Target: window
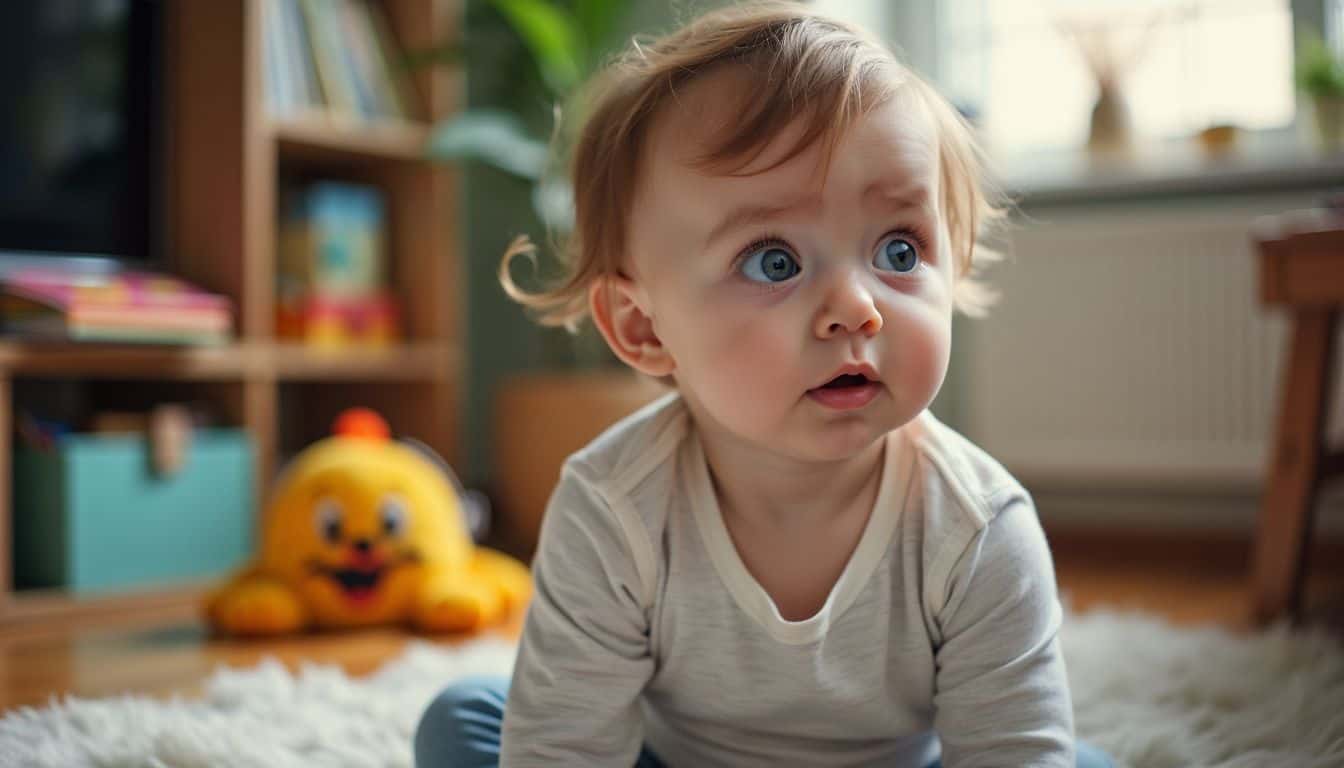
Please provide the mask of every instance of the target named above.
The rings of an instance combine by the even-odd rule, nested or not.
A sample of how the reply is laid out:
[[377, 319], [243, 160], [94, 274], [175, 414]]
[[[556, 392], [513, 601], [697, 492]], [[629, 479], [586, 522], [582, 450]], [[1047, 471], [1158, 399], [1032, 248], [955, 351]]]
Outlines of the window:
[[1020, 0], [943, 0], [935, 4], [939, 43], [933, 64], [941, 90], [958, 105], [976, 112], [990, 146], [997, 152], [1010, 154], [1081, 146], [1086, 142], [1097, 85], [1079, 42], [1079, 30], [1099, 29], [1102, 49], [1123, 62], [1122, 85], [1134, 133], [1140, 140], [1186, 137], [1214, 124], [1231, 123], [1247, 129], [1275, 129], [1291, 124], [1295, 115], [1293, 75], [1293, 15], [1289, 0], [1075, 0], [1071, 2], [1024, 2]]

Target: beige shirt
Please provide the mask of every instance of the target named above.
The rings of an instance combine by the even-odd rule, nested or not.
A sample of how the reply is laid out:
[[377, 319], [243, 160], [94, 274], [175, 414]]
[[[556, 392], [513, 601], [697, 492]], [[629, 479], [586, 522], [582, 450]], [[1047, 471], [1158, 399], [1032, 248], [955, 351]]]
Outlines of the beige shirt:
[[1049, 550], [1029, 495], [998, 463], [926, 411], [889, 435], [876, 503], [856, 548], [820, 612], [804, 621], [787, 621], [743, 564], [725, 528], [693, 421], [680, 397], [671, 394], [618, 424], [568, 461], [544, 519], [534, 570], [536, 585], [506, 705], [501, 765], [631, 766], [644, 743], [670, 766], [880, 766], [922, 768], [941, 755], [944, 766], [1074, 766], [1072, 709], [1057, 635], [1062, 617]]

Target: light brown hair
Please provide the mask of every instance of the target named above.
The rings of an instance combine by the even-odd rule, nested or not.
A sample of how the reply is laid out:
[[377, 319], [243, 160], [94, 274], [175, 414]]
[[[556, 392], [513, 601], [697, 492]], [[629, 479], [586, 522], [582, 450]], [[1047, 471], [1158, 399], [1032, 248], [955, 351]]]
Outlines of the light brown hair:
[[655, 116], [691, 81], [720, 65], [739, 65], [760, 73], [760, 88], [745, 96], [742, 115], [701, 158], [703, 165], [729, 173], [747, 166], [783, 127], [798, 118], [804, 122], [800, 138], [778, 162], [782, 164], [821, 139], [829, 151], [854, 119], [886, 101], [899, 88], [910, 88], [926, 105], [938, 131], [941, 206], [955, 265], [954, 306], [969, 316], [982, 316], [997, 296], [975, 277], [982, 265], [999, 257], [979, 243], [987, 224], [1002, 217], [1003, 210], [992, 201], [982, 154], [968, 125], [943, 97], [895, 58], [889, 49], [863, 31], [792, 2], [754, 2], [707, 13], [669, 35], [645, 44], [635, 40], [594, 79], [591, 107], [573, 151], [570, 170], [575, 202], [575, 226], [560, 256], [566, 270], [557, 284], [533, 294], [518, 287], [510, 275], [510, 263], [519, 255], [535, 256], [535, 246], [524, 236], [515, 239], [500, 261], [499, 278], [507, 294], [536, 313], [540, 323], [575, 328], [588, 314], [588, 288], [603, 275], [619, 273], [626, 248], [626, 231], [640, 170], [639, 160]]

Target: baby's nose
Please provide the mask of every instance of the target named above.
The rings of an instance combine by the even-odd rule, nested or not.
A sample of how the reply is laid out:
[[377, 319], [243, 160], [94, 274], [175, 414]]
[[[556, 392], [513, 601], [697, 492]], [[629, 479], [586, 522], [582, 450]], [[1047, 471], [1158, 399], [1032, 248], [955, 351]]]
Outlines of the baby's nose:
[[817, 317], [815, 332], [819, 338], [826, 339], [844, 334], [859, 333], [871, 336], [880, 331], [883, 325], [883, 319], [875, 304], [871, 292], [857, 279], [851, 277], [843, 280], [828, 296]]

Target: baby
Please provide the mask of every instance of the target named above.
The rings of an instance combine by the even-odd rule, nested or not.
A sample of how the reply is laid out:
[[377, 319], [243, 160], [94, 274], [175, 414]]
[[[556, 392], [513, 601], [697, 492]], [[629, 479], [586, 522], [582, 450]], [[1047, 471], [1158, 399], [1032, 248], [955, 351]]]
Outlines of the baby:
[[523, 242], [504, 257], [505, 289], [557, 325], [591, 317], [616, 356], [643, 374], [668, 381], [676, 391], [621, 422], [567, 461], [547, 511], [534, 564], [535, 589], [512, 680], [472, 680], [448, 688], [425, 713], [415, 739], [418, 766], [935, 766], [1107, 766], [1106, 755], [1075, 743], [1069, 690], [1057, 636], [1062, 621], [1051, 557], [1030, 496], [1003, 467], [927, 411], [947, 372], [953, 309], [981, 315], [992, 296], [971, 274], [987, 255], [976, 247], [980, 228], [998, 213], [982, 189], [981, 164], [968, 128], [942, 98], [865, 33], [792, 4], [757, 4], [713, 12], [651, 45], [636, 45], [609, 67], [575, 150], [576, 227], [566, 279], [547, 293], [527, 294], [508, 280], [508, 259], [531, 248]]

